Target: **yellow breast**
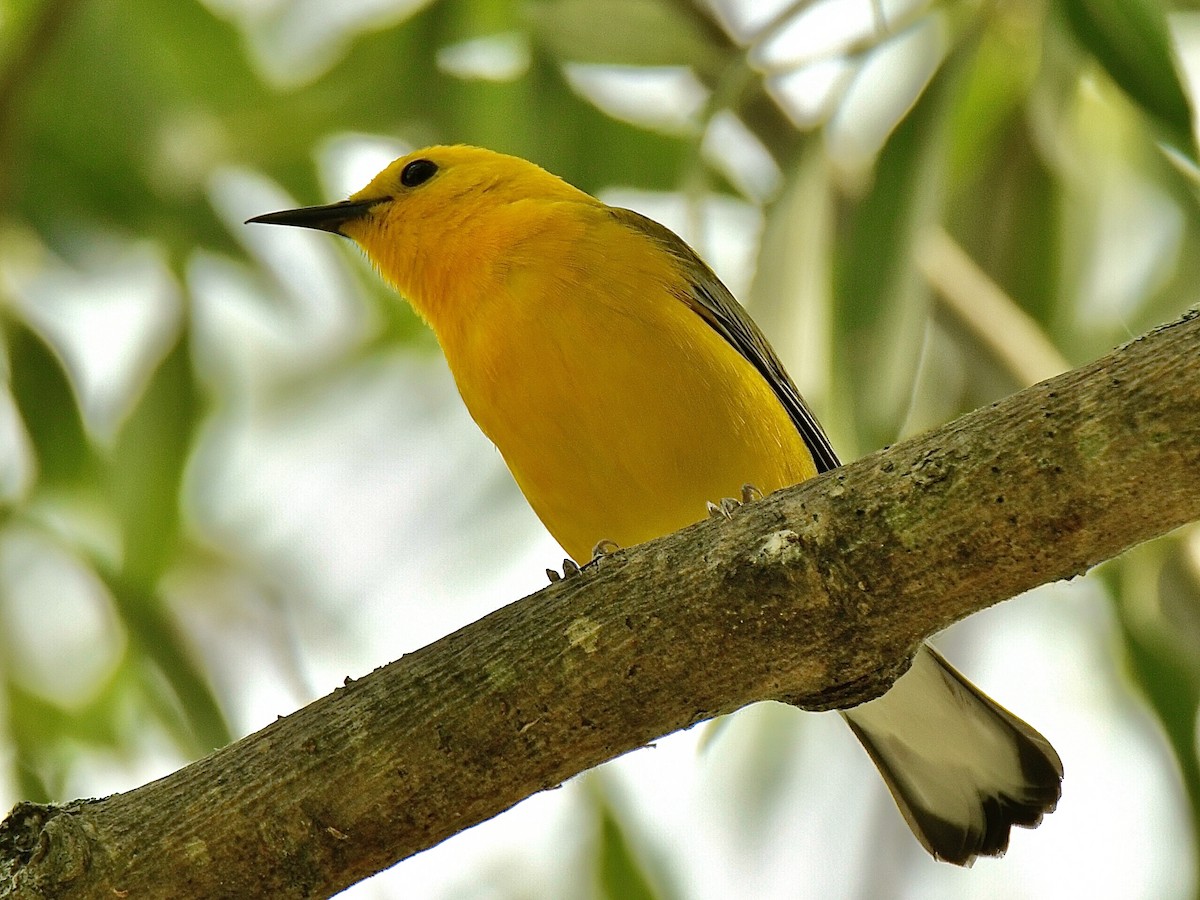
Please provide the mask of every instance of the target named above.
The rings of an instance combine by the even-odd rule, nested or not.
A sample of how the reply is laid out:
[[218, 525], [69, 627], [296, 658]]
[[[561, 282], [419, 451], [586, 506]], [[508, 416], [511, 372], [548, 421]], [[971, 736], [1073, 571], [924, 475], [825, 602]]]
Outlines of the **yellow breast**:
[[594, 214], [547, 227], [521, 244], [491, 296], [473, 299], [468, 328], [439, 336], [460, 391], [476, 422], [497, 446], [535, 512], [572, 558], [586, 561], [595, 543], [606, 538], [627, 547], [675, 530], [705, 516], [705, 501], [735, 495], [746, 481], [767, 492], [812, 476], [816, 470], [804, 441], [762, 375], [679, 298], [687, 286], [670, 256], [643, 235], [615, 222], [600, 206]]

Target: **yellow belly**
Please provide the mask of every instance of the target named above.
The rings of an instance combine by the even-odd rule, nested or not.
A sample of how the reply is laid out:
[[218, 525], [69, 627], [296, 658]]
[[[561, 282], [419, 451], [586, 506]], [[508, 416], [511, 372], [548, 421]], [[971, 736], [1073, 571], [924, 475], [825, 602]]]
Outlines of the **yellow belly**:
[[673, 531], [706, 516], [705, 501], [736, 495], [747, 481], [766, 493], [815, 475], [811, 453], [767, 382], [734, 348], [667, 289], [645, 293], [646, 272], [633, 271], [623, 280], [609, 259], [604, 285], [513, 275], [506, 297], [479, 305], [469, 334], [444, 348], [464, 400], [479, 426], [498, 447], [522, 491], [547, 528], [575, 560], [586, 561], [598, 540], [613, 540], [624, 548]]

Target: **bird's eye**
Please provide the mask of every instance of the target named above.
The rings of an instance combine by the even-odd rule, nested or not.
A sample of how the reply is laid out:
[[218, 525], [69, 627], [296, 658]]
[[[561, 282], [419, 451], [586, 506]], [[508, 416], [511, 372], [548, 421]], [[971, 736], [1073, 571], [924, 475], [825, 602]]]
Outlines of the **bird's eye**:
[[437, 164], [427, 159], [417, 159], [407, 164], [402, 170], [400, 178], [402, 184], [407, 187], [415, 187], [429, 180], [438, 170]]

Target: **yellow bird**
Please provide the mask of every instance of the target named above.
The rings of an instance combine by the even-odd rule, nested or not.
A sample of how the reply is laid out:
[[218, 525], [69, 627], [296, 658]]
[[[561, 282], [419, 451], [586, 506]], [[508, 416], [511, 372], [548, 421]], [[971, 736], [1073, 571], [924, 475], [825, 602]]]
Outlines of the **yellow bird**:
[[[345, 202], [260, 215], [248, 221], [314, 228], [349, 237], [361, 247], [383, 276], [433, 328], [472, 418], [497, 447], [534, 511], [571, 557], [584, 564], [605, 541], [628, 547], [682, 528], [704, 516], [708, 500], [737, 494], [745, 483], [769, 493], [840, 465], [830, 443], [760, 330], [704, 262], [669, 229], [630, 210], [611, 207], [525, 160], [469, 146], [436, 146], [401, 157]], [[1011, 825], [1036, 826], [1061, 796], [1062, 761], [1041, 734], [985, 696], [926, 645], [889, 693], [842, 713], [877, 766], [917, 839], [937, 858], [966, 866], [978, 855], [1000, 855], [1007, 849]]]

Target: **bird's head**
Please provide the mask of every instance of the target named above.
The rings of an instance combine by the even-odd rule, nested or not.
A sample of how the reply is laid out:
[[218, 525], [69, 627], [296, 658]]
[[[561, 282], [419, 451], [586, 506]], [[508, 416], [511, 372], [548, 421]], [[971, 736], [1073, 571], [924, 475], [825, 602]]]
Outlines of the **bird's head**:
[[429, 293], [454, 289], [453, 280], [474, 268], [486, 270], [536, 219], [536, 208], [562, 201], [595, 204], [599, 202], [527, 160], [475, 147], [459, 145], [431, 147], [410, 153], [392, 162], [351, 198], [333, 204], [280, 211], [253, 217], [247, 222], [296, 226], [321, 230], [348, 237], [360, 245], [384, 277], [423, 312], [431, 299]]

